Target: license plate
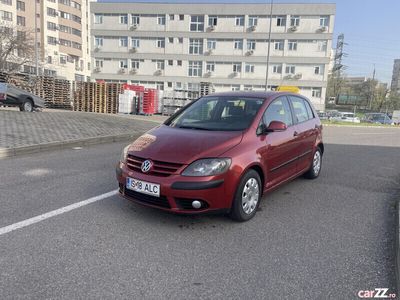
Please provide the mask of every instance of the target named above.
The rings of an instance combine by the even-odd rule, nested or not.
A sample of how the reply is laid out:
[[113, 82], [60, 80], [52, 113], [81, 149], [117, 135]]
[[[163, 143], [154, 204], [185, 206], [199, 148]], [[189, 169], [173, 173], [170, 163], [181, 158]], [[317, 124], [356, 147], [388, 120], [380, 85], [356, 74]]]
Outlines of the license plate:
[[128, 177], [126, 183], [126, 187], [131, 190], [142, 193], [158, 197], [160, 196], [160, 186], [161, 185], [152, 183], [131, 178]]

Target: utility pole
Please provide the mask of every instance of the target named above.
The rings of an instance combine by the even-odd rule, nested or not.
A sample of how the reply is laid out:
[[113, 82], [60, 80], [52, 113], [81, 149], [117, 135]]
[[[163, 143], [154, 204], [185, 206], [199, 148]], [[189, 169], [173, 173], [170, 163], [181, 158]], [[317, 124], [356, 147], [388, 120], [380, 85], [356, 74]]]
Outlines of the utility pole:
[[375, 68], [375, 64], [373, 64], [374, 67], [373, 71], [372, 82], [370, 82], [369, 87], [369, 109], [370, 111], [372, 107], [372, 103], [374, 99], [374, 84], [376, 71]]
[[267, 55], [266, 70], [265, 87], [265, 91], [267, 91], [268, 87], [269, 68], [270, 52], [271, 38], [272, 24], [273, 0], [271, 0], [270, 7], [270, 20], [269, 24], [268, 43]]
[[35, 30], [34, 34], [35, 52], [35, 64], [36, 76], [40, 75], [39, 74], [38, 63], [38, 48], [37, 27], [37, 6], [38, 2], [35, 0], [34, 1], [34, 15], [35, 13], [34, 19], [34, 24]]
[[344, 53], [343, 54], [344, 39], [344, 35], [343, 33], [338, 36], [337, 41], [335, 52], [334, 61], [334, 65], [332, 70], [333, 90], [333, 95], [335, 98], [336, 104], [338, 100], [338, 99], [341, 89], [342, 84], [341, 71], [343, 67], [342, 60]]

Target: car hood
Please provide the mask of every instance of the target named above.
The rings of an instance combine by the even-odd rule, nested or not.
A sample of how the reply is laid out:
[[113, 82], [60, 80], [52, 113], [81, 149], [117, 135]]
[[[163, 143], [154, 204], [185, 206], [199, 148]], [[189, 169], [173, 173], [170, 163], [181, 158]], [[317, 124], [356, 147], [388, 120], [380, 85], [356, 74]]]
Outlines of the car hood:
[[128, 153], [143, 158], [174, 163], [188, 164], [200, 158], [213, 157], [218, 157], [241, 142], [243, 134], [242, 131], [213, 131], [173, 128], [165, 125], [160, 125], [140, 137], [129, 146]]

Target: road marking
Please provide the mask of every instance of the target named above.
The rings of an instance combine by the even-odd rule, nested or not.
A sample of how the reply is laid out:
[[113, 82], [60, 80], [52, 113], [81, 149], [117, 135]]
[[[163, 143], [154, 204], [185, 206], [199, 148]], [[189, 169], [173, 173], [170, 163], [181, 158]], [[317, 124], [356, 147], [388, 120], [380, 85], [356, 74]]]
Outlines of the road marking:
[[0, 228], [0, 236], [15, 230], [20, 229], [53, 217], [87, 205], [104, 199], [108, 198], [117, 194], [119, 192], [116, 190], [103, 194], [69, 205], [37, 216]]

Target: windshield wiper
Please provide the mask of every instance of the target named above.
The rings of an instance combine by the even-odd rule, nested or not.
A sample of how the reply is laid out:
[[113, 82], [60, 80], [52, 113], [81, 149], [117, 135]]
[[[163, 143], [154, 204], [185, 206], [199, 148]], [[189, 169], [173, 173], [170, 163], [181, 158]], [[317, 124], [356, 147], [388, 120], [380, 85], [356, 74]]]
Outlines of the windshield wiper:
[[186, 125], [180, 125], [182, 126], [177, 126], [177, 128], [188, 129], [201, 130], [205, 130], [210, 131], [214, 129], [212, 129], [201, 127], [192, 126]]

